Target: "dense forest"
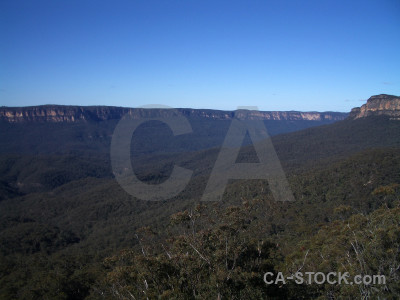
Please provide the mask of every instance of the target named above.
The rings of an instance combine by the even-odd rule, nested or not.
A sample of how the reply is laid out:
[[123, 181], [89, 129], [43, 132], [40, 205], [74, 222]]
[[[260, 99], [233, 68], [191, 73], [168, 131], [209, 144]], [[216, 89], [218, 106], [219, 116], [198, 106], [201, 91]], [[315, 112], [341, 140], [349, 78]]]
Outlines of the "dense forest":
[[[139, 179], [150, 184], [159, 184], [170, 176], [174, 164], [194, 171], [187, 188], [174, 198], [160, 202], [142, 201], [127, 194], [113, 178], [109, 153], [111, 134], [117, 122], [16, 124], [1, 123], [0, 194], [0, 299], [356, 299], [399, 299], [400, 292], [400, 122], [385, 116], [370, 116], [355, 120], [351, 119], [314, 127], [304, 125], [273, 136], [272, 141], [295, 198], [294, 202], [275, 201], [266, 180], [230, 180], [221, 202], [200, 202], [201, 197], [229, 125], [227, 121], [202, 123], [192, 119], [194, 136], [172, 138], [168, 127], [156, 122], [141, 127], [132, 140], [133, 168]], [[386, 284], [320, 284], [313, 282], [298, 284], [293, 280], [277, 284], [265, 284], [264, 277], [265, 272], [272, 272], [274, 282], [279, 271], [288, 276], [301, 272], [348, 272], [351, 278], [357, 275], [385, 275]], [[243, 143], [237, 162], [254, 162], [255, 151], [251, 143]], [[274, 123], [275, 130], [283, 124]]]

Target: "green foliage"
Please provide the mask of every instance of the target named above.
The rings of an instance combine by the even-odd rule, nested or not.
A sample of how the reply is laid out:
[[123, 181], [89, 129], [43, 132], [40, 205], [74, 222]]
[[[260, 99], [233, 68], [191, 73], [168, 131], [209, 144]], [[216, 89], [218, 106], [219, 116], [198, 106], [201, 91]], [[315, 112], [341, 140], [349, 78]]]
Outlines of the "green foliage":
[[[200, 206], [195, 211], [186, 211], [175, 214], [171, 218], [171, 224], [180, 231], [180, 235], [174, 235], [165, 241], [161, 240], [146, 247], [145, 243], [146, 237], [140, 238], [140, 249], [136, 251], [127, 250], [105, 260], [105, 264], [110, 270], [107, 275], [108, 292], [117, 298], [132, 297], [139, 299], [143, 298], [180, 299], [218, 299], [222, 298], [235, 299], [259, 299], [267, 296], [274, 297], [284, 296], [284, 291], [272, 286], [268, 286], [263, 282], [262, 273], [269, 271], [274, 271], [274, 266], [280, 258], [277, 254], [275, 245], [266, 241], [254, 240], [249, 234], [248, 229], [251, 224], [250, 210], [252, 204], [246, 203], [241, 207], [228, 207], [223, 214], [219, 214], [212, 217], [208, 214], [204, 215]], [[203, 217], [215, 224], [209, 228], [200, 228], [197, 224]]]
[[322, 272], [326, 274], [330, 272], [350, 273], [349, 282], [357, 275], [365, 276], [386, 275], [386, 284], [370, 284], [352, 285], [340, 284], [334, 285], [326, 284], [319, 286], [315, 284], [310, 289], [319, 290], [320, 295], [330, 295], [334, 297], [351, 298], [360, 298], [364, 299], [373, 298], [398, 299], [400, 295], [400, 272], [399, 268], [400, 258], [400, 206], [391, 209], [385, 208], [378, 209], [367, 215], [354, 214], [346, 220], [333, 222], [321, 228], [318, 233], [307, 240], [300, 242], [301, 248], [287, 256], [286, 268], [289, 274], [293, 274], [299, 271], [304, 272]]
[[[159, 129], [160, 136], [145, 136], [155, 130], [151, 126], [142, 128], [133, 144], [134, 171], [141, 180], [155, 184], [167, 179], [174, 163], [194, 171], [193, 178], [186, 190], [171, 200], [159, 202], [140, 201], [126, 194], [113, 179], [108, 155], [110, 138], [115, 123], [37, 124], [28, 128], [26, 124], [2, 125], [0, 152], [5, 153], [0, 158], [0, 299], [111, 299], [135, 296], [136, 298], [195, 299], [211, 298], [252, 299], [268, 298], [307, 299], [334, 295], [344, 298], [361, 296], [357, 287], [303, 285], [267, 286], [261, 280], [266, 271], [294, 270], [304, 264], [303, 270], [321, 271], [339, 269], [351, 261], [351, 272], [384, 272], [393, 280], [384, 287], [362, 287], [365, 294], [389, 299], [398, 295], [398, 254], [398, 210], [396, 202], [400, 195], [400, 165], [399, 136], [400, 122], [391, 121], [384, 117], [374, 117], [340, 123], [274, 137], [273, 141], [296, 199], [294, 203], [275, 202], [265, 181], [231, 181], [221, 203], [196, 206], [218, 153], [218, 148], [208, 149], [220, 145], [229, 124], [193, 122], [194, 136], [172, 141], [170, 133]], [[255, 161], [250, 147], [241, 150], [240, 162]], [[148, 141], [156, 143], [156, 153], [149, 148]], [[362, 269], [359, 260], [364, 260]]]

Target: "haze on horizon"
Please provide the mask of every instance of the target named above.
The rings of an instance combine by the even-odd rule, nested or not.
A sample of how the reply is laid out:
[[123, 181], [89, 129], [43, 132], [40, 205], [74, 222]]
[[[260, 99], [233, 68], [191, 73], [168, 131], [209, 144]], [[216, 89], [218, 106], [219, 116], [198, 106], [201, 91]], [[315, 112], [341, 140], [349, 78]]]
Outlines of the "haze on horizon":
[[256, 106], [261, 110], [336, 111], [348, 112], [353, 107], [359, 106], [374, 94], [400, 94], [400, 2], [395, 0], [372, 1], [222, 1], [120, 1], [116, 3], [109, 1], [17, 1], [5, 0], [0, 3], [0, 106], [26, 106], [48, 104], [79, 105], [106, 105], [135, 107], [155, 103], [169, 106], [231, 110], [243, 105]]

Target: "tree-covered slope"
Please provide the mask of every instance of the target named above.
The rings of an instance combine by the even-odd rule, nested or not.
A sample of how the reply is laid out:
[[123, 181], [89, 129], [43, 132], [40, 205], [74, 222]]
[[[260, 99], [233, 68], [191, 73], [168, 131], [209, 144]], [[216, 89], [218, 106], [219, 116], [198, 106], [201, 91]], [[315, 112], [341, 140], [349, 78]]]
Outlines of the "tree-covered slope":
[[[380, 116], [344, 121], [273, 137], [273, 143], [284, 168], [296, 201], [292, 203], [275, 202], [269, 190], [268, 182], [261, 180], [231, 181], [227, 188], [222, 202], [207, 204], [204, 209], [211, 221], [201, 218], [197, 221], [199, 233], [192, 242], [203, 243], [210, 255], [216, 255], [213, 268], [203, 268], [202, 260], [185, 239], [181, 240], [182, 228], [168, 225], [171, 215], [181, 211], [183, 222], [198, 204], [219, 151], [218, 147], [200, 151], [197, 146], [183, 153], [163, 152], [159, 142], [157, 151], [144, 151], [134, 154], [134, 168], [140, 180], [159, 184], [168, 177], [174, 164], [193, 170], [193, 175], [188, 186], [182, 193], [170, 200], [159, 202], [142, 201], [127, 194], [113, 178], [107, 147], [98, 134], [98, 141], [87, 147], [72, 137], [70, 151], [50, 151], [39, 155], [15, 153], [2, 155], [0, 161], [0, 191], [1, 289], [0, 298], [9, 299], [47, 298], [70, 299], [99, 298], [99, 291], [112, 298], [116, 297], [112, 290], [113, 282], [109, 276], [115, 276], [115, 284], [123, 274], [116, 271], [114, 263], [131, 268], [140, 280], [144, 268], [156, 258], [165, 256], [165, 250], [158, 246], [177, 247], [174, 251], [189, 251], [190, 257], [199, 264], [199, 276], [208, 276], [210, 272], [221, 272], [215, 280], [221, 283], [222, 290], [214, 289], [207, 291], [205, 286], [195, 287], [201, 295], [239, 297], [245, 293], [255, 297], [267, 295], [297, 298], [302, 292], [296, 287], [292, 290], [288, 287], [280, 291], [260, 285], [263, 269], [277, 270], [286, 268], [290, 257], [296, 258], [299, 243], [306, 245], [323, 226], [330, 226], [337, 220], [344, 220], [355, 214], [369, 215], [381, 206], [394, 207], [399, 196], [400, 172], [400, 122]], [[259, 262], [243, 260], [238, 264], [245, 272], [242, 278], [237, 268], [233, 281], [225, 281], [227, 274], [221, 265], [224, 255], [216, 251], [223, 246], [218, 239], [233, 234], [238, 229], [245, 244], [229, 244], [229, 255], [249, 255]], [[155, 249], [150, 260], [135, 264], [120, 257], [118, 252], [126, 247], [139, 260], [141, 255], [139, 227], [150, 226], [155, 233], [148, 246]], [[195, 285], [189, 269], [184, 273], [176, 271], [159, 274], [173, 281], [163, 281], [169, 287], [175, 286], [178, 274], [185, 277], [188, 284]], [[46, 139], [46, 131], [39, 126], [37, 133], [42, 132], [46, 145], [36, 144], [45, 149], [57, 149], [56, 144], [67, 145], [69, 141]], [[238, 161], [253, 161], [252, 147], [243, 147]], [[256, 255], [258, 240], [264, 240], [268, 246], [261, 258]], [[237, 215], [244, 218], [252, 226], [241, 227], [230, 218]], [[313, 289], [302, 291], [311, 298], [324, 292]], [[250, 212], [243, 211], [243, 201], [252, 202]], [[91, 124], [81, 130], [104, 130]], [[105, 268], [103, 262], [106, 257], [115, 257]], [[165, 261], [166, 268], [178, 268], [170, 261]], [[205, 238], [212, 238], [215, 244], [205, 245]], [[270, 251], [279, 251], [279, 257], [270, 257]], [[175, 294], [182, 296], [190, 290], [184, 289]], [[236, 205], [235, 212], [227, 213], [231, 205]], [[147, 137], [147, 141], [158, 140], [156, 135]], [[177, 141], [169, 140], [170, 150]], [[142, 128], [143, 132], [151, 133], [151, 128]], [[169, 296], [166, 286], [159, 286]], [[147, 148], [145, 138], [140, 141]]]

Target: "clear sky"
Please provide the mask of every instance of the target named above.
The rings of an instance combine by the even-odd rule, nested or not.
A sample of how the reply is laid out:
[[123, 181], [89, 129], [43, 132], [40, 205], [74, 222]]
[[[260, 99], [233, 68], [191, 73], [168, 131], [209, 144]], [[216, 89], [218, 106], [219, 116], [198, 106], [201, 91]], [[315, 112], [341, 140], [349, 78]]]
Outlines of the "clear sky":
[[260, 110], [347, 111], [364, 103], [369, 96], [382, 93], [400, 95], [400, 0], [352, 1], [261, 1], [151, 0], [136, 1], [64, 0], [0, 0], [0, 105], [19, 106], [50, 104], [138, 106], [150, 104], [161, 104], [177, 107], [207, 108], [232, 110], [239, 106], [258, 106]]

